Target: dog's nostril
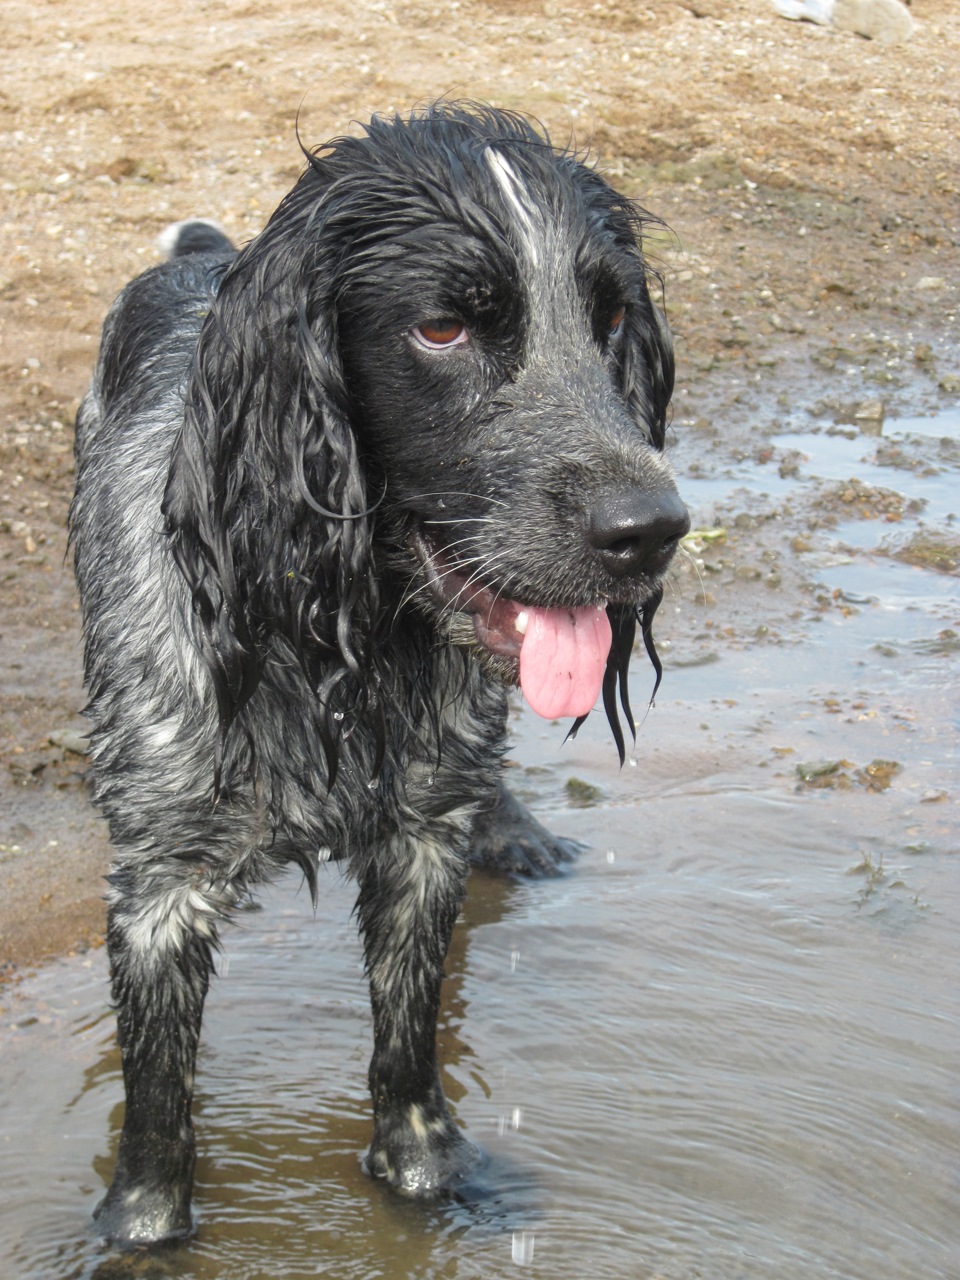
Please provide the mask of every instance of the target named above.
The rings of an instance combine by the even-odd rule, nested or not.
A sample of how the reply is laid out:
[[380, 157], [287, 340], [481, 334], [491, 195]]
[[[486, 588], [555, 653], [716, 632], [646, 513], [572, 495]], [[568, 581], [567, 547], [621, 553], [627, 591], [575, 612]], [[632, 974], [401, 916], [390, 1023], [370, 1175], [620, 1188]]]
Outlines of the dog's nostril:
[[606, 494], [597, 499], [588, 512], [588, 540], [598, 553], [607, 571], [615, 576], [661, 572], [666, 566], [680, 540], [690, 529], [689, 514], [673, 487], [652, 491], [629, 489]]

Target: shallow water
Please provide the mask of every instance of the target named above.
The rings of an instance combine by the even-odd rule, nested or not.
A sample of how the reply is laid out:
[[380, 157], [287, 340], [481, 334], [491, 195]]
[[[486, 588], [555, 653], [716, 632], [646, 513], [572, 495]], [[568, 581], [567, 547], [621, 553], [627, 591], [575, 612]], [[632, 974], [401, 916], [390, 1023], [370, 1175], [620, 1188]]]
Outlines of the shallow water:
[[[50, 1280], [127, 1275], [205, 1280], [293, 1277], [529, 1277], [616, 1280], [895, 1280], [960, 1276], [960, 1051], [958, 795], [958, 579], [873, 554], [869, 524], [842, 527], [814, 569], [828, 590], [856, 603], [818, 618], [794, 601], [777, 636], [740, 624], [735, 641], [710, 647], [680, 596], [664, 605], [665, 685], [622, 772], [599, 721], [562, 747], [563, 730], [518, 712], [513, 785], [549, 824], [591, 845], [568, 877], [528, 885], [475, 876], [451, 954], [440, 1036], [446, 1088], [460, 1122], [488, 1159], [462, 1201], [433, 1208], [402, 1202], [365, 1177], [359, 1163], [371, 1130], [365, 1080], [371, 1028], [349, 888], [331, 868], [315, 915], [296, 877], [276, 887], [231, 930], [208, 1007], [198, 1081], [198, 1234], [186, 1247], [124, 1259], [99, 1250], [86, 1226], [109, 1177], [123, 1099], [102, 952], [51, 965], [4, 993], [0, 1022], [0, 1274], [11, 1280]], [[822, 478], [866, 474], [854, 458], [829, 466], [837, 439], [868, 452], [871, 442], [831, 436], [820, 423], [789, 436], [810, 460], [782, 485], [789, 495]], [[955, 463], [930, 475], [884, 469], [884, 484], [917, 498], [958, 489]], [[865, 768], [878, 758], [899, 764], [887, 790], [870, 789]], [[740, 462], [733, 483], [756, 495], [770, 468]], [[803, 784], [799, 774], [819, 760], [834, 767], [823, 790]], [[636, 662], [634, 705], [643, 705], [651, 677]], [[767, 595], [737, 606], [763, 620]], [[956, 434], [956, 416], [926, 436]], [[930, 519], [950, 523], [945, 498]]]

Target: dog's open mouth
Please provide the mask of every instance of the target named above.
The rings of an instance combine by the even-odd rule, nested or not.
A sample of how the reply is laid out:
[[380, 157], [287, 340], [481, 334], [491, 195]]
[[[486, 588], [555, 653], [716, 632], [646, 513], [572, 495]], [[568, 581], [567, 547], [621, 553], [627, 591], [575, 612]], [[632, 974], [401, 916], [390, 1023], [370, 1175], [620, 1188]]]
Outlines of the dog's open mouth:
[[588, 714], [599, 697], [612, 639], [611, 627], [604, 604], [572, 608], [546, 608], [511, 600], [468, 568], [459, 566], [450, 553], [420, 531], [411, 540], [434, 599], [444, 610], [469, 617], [477, 646], [498, 658], [498, 669], [511, 669], [513, 681], [519, 684], [530, 707], [541, 716], [551, 719]]

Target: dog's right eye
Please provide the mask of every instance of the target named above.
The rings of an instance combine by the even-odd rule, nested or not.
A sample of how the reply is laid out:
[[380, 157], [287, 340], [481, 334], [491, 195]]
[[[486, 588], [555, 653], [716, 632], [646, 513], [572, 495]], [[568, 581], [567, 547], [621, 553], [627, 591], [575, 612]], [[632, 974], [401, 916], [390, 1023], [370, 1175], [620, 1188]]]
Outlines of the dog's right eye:
[[415, 340], [422, 346], [431, 350], [441, 350], [463, 344], [468, 340], [467, 330], [461, 322], [453, 319], [442, 318], [424, 323], [413, 328], [411, 332]]

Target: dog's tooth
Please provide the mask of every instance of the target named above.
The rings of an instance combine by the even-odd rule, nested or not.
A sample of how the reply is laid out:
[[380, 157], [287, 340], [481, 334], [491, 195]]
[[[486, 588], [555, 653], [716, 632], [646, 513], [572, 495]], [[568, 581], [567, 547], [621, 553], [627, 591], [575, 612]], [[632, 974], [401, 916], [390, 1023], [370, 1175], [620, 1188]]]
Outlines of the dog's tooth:
[[522, 610], [517, 616], [515, 620], [515, 629], [518, 634], [523, 635], [526, 633], [529, 621], [529, 614], [526, 610]]

